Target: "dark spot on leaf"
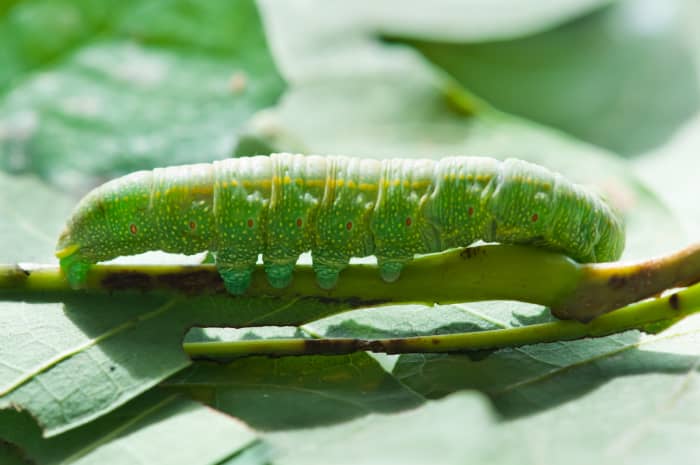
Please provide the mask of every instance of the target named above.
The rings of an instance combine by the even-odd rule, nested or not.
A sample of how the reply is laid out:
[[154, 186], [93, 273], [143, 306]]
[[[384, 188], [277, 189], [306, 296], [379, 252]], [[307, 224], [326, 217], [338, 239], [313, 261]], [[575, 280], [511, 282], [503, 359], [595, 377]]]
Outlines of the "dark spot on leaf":
[[109, 368], [109, 371], [112, 372], [116, 370], [116, 367], [113, 365], [112, 364]]
[[668, 301], [671, 308], [675, 310], [679, 310], [680, 308], [680, 299], [678, 293], [675, 293], [670, 296]]

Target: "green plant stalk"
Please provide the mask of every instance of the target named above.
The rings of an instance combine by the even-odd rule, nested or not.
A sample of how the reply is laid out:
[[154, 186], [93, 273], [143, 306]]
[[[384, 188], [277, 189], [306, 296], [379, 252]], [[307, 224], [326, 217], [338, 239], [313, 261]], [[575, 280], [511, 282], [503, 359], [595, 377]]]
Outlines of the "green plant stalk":
[[[458, 249], [418, 258], [405, 267], [399, 280], [393, 283], [381, 282], [376, 265], [352, 265], [343, 272], [336, 288], [328, 291], [319, 289], [311, 266], [298, 266], [291, 286], [284, 289], [274, 289], [267, 283], [261, 266], [254, 274], [252, 286], [246, 294], [248, 298], [270, 296], [294, 299], [301, 297], [314, 297], [324, 302], [356, 302], [355, 307], [388, 304], [419, 303], [426, 304], [464, 302], [482, 300], [516, 300], [548, 306], [557, 317], [585, 322], [624, 305], [655, 295], [666, 289], [685, 286], [700, 281], [700, 245], [696, 244], [678, 252], [654, 259], [628, 263], [580, 264], [561, 254], [532, 247], [512, 245], [488, 245]], [[189, 295], [227, 294], [214, 265], [186, 266], [157, 266], [98, 265], [91, 268], [86, 285], [80, 292], [107, 293], [126, 291], [182, 293]], [[60, 300], [77, 292], [70, 288], [59, 267], [21, 267], [14, 265], [0, 266], [0, 298]]]
[[563, 320], [512, 328], [452, 334], [368, 340], [350, 338], [294, 339], [273, 339], [185, 343], [183, 347], [186, 353], [196, 359], [227, 359], [249, 355], [269, 355], [274, 356], [324, 354], [344, 354], [362, 350], [387, 353], [425, 353], [470, 351], [521, 346], [530, 344], [579, 339], [587, 337], [599, 337], [634, 329], [656, 332], [700, 310], [700, 283], [660, 298], [639, 302], [599, 317], [587, 323]]

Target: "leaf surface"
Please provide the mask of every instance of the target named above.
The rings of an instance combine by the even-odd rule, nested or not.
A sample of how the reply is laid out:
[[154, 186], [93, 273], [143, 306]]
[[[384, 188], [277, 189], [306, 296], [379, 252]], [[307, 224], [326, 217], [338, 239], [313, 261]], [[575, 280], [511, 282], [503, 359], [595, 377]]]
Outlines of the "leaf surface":
[[186, 391], [216, 408], [240, 418], [253, 427], [264, 430], [303, 428], [343, 422], [375, 412], [392, 412], [414, 408], [423, 402], [423, 398], [399, 383], [366, 353], [359, 353], [346, 356], [314, 356], [273, 358], [259, 357], [247, 357], [223, 366], [210, 363], [198, 362], [167, 381], [164, 385], [177, 391]]
[[453, 41], [443, 42], [431, 36], [407, 40], [434, 63], [454, 77], [467, 88], [500, 109], [562, 130], [581, 139], [628, 156], [634, 156], [665, 143], [700, 107], [697, 70], [693, 62], [693, 51], [689, 45], [684, 18], [689, 8], [681, 2], [642, 2], [631, 0], [619, 2], [594, 14], [567, 23], [557, 28], [524, 38], [482, 42]]
[[[5, 59], [12, 70], [12, 82], [0, 96], [0, 168], [14, 172], [33, 172], [64, 188], [84, 190], [105, 179], [139, 169], [220, 159], [231, 156], [236, 143], [238, 130], [254, 112], [275, 102], [283, 88], [283, 83], [270, 57], [254, 3], [250, 0], [199, 2], [189, 0], [115, 3], [107, 6], [102, 2], [84, 0], [78, 4], [68, 1], [46, 3], [39, 0], [17, 3], [0, 17], [0, 42], [16, 45]], [[50, 23], [58, 36], [55, 41], [46, 40], [52, 30], [39, 32], [45, 23]], [[40, 37], [28, 43], [14, 44], [20, 37]], [[24, 48], [32, 49], [32, 54], [23, 53]]]
[[[156, 390], [134, 400], [94, 422], [55, 438], [43, 439], [41, 431], [31, 417], [25, 412], [6, 410], [0, 411], [0, 436], [22, 447], [27, 458], [43, 464], [75, 463], [80, 464], [118, 464], [153, 463], [193, 465], [217, 464], [254, 444], [257, 434], [240, 422], [190, 400]], [[1, 451], [10, 449], [0, 446]], [[173, 447], [180, 443], [183, 447]]]

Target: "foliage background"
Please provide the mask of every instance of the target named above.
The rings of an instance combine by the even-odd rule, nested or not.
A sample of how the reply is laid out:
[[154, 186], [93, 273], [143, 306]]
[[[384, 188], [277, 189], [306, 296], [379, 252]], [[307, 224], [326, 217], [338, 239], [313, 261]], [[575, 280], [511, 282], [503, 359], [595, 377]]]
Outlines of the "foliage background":
[[[685, 245], [700, 234], [696, 179], [700, 141], [699, 94], [700, 8], [695, 0], [573, 0], [523, 3], [513, 0], [412, 2], [196, 1], [0, 0], [0, 263], [53, 263], [54, 240], [77, 199], [98, 182], [133, 170], [282, 150], [367, 156], [439, 156], [459, 154], [528, 158], [602, 190], [625, 212], [629, 230], [627, 257], [645, 257]], [[306, 324], [281, 328], [191, 330], [186, 340], [300, 336], [399, 336], [509, 327], [547, 320], [549, 312], [537, 306], [500, 302], [434, 307], [409, 306], [351, 312], [319, 320], [329, 310], [254, 300], [234, 306], [227, 300], [117, 296], [108, 300], [77, 298], [63, 303], [0, 301], [0, 463], [166, 463], [171, 464], [418, 463], [696, 463], [700, 452], [698, 359], [700, 320], [694, 317], [654, 337], [632, 331], [600, 339], [538, 345], [481, 354], [379, 356], [367, 354], [280, 358], [245, 357], [226, 365], [189, 361], [179, 348], [183, 329], [193, 323], [258, 326], [283, 317]], [[199, 260], [151, 254], [138, 261]]]

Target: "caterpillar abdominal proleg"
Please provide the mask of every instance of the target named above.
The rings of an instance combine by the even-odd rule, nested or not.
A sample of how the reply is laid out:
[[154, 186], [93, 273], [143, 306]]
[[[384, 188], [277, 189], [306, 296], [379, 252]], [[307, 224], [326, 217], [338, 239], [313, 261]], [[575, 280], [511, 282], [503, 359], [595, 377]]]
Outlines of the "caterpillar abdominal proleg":
[[90, 266], [96, 262], [152, 250], [190, 254], [208, 250], [215, 254], [217, 267], [229, 292], [239, 295], [247, 290], [258, 255], [262, 253], [265, 271], [271, 285], [278, 288], [288, 286], [299, 254], [311, 250], [314, 268], [320, 287], [332, 288], [351, 257], [376, 256], [382, 278], [387, 281], [398, 279], [402, 266], [415, 256], [470, 244], [477, 240], [534, 245], [564, 252], [580, 262], [610, 261], [619, 258], [624, 247], [624, 226], [619, 216], [600, 197], [539, 166], [515, 159], [503, 161], [479, 157], [454, 157], [438, 160], [416, 159], [369, 159], [275, 154], [136, 172], [109, 182], [93, 190], [78, 204], [58, 242], [56, 254], [71, 285], [78, 288], [84, 283]]

